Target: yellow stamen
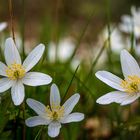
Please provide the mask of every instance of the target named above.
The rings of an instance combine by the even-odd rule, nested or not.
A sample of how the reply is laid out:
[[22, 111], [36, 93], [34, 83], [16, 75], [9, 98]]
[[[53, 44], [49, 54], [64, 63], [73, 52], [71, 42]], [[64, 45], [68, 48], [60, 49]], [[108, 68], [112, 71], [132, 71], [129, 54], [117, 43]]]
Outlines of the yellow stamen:
[[124, 80], [123, 79], [121, 85], [125, 90], [126, 92], [131, 93], [135, 93], [140, 92], [140, 77], [139, 77], [135, 75], [131, 76], [128, 76], [128, 78]]
[[6, 74], [8, 78], [12, 80], [16, 80], [24, 77], [25, 75], [25, 70], [21, 64], [17, 64], [16, 63], [12, 64], [12, 65], [7, 68], [9, 69], [6, 69]]
[[48, 118], [55, 121], [61, 119], [59, 118], [63, 117], [64, 113], [64, 107], [62, 106], [57, 106], [50, 108], [50, 106], [47, 106], [46, 108], [47, 116]]

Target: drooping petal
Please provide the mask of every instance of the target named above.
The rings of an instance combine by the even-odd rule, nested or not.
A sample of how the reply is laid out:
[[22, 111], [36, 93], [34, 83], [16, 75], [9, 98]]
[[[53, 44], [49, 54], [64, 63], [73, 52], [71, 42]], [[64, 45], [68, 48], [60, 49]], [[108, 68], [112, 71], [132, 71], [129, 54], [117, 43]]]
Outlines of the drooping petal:
[[97, 78], [104, 82], [105, 83], [113, 88], [118, 89], [116, 90], [124, 91], [124, 90], [121, 86], [122, 79], [121, 79], [115, 75], [109, 72], [105, 71], [97, 71], [99, 72], [95, 72], [97, 73], [95, 74]]
[[109, 104], [115, 102], [116, 103], [120, 103], [120, 104], [127, 100], [129, 98], [130, 94], [128, 93], [118, 91], [114, 91], [109, 93], [108, 93], [104, 95], [99, 98], [98, 98], [96, 102], [100, 104]]
[[64, 117], [61, 121], [61, 123], [65, 123], [76, 122], [82, 121], [84, 118], [84, 114], [82, 113], [76, 113], [78, 112], [67, 115], [69, 116]]
[[126, 79], [128, 77], [126, 76], [135, 75], [140, 76], [140, 69], [138, 64], [134, 58], [133, 59], [132, 55], [129, 54], [126, 50], [122, 50], [121, 53], [120, 57], [121, 59], [121, 64], [123, 73]]
[[26, 101], [30, 108], [32, 108], [38, 115], [42, 115], [46, 113], [46, 109], [45, 105], [44, 105], [40, 102], [37, 101], [33, 99], [28, 98]]
[[133, 102], [140, 97], [140, 94], [134, 93], [133, 93], [129, 94], [129, 95], [121, 104], [121, 105], [125, 105], [129, 104]]
[[0, 62], [0, 75], [3, 76], [7, 76], [6, 73], [6, 71], [7, 67], [4, 63]]
[[23, 64], [24, 69], [25, 67], [26, 72], [27, 72], [35, 66], [38, 62], [42, 56], [45, 49], [45, 46], [43, 44], [39, 44], [38, 46], [34, 48], [24, 61]]
[[16, 46], [12, 38], [8, 38], [7, 40], [6, 38], [5, 45], [5, 49], [4, 54], [6, 62], [8, 66], [14, 63], [21, 64], [21, 60], [20, 55]]
[[52, 84], [50, 94], [50, 104], [52, 109], [55, 109], [56, 106], [56, 109], [59, 105], [60, 107], [60, 95], [58, 87], [57, 88], [56, 84]]
[[50, 137], [54, 137], [53, 138], [58, 136], [60, 131], [61, 125], [61, 124], [57, 122], [53, 122], [49, 124], [48, 129], [48, 134]]
[[28, 127], [32, 127], [40, 125], [47, 125], [51, 122], [45, 118], [44, 118], [40, 116], [33, 116], [35, 117], [31, 117], [27, 119], [26, 120], [25, 122]]
[[11, 89], [11, 87], [14, 83], [15, 82], [7, 78], [3, 78], [1, 79], [0, 80], [0, 93], [5, 91], [9, 89], [10, 87]]
[[51, 83], [52, 79], [49, 75], [38, 72], [28, 72], [22, 80], [25, 85], [34, 86], [47, 85], [47, 84]]
[[25, 95], [24, 87], [21, 81], [17, 81], [12, 87], [11, 92], [12, 99], [15, 105], [19, 105], [23, 102]]
[[79, 100], [80, 96], [78, 93], [76, 94], [75, 94], [68, 99], [63, 105], [64, 109], [64, 115], [68, 115], [70, 112], [71, 114], [71, 112]]

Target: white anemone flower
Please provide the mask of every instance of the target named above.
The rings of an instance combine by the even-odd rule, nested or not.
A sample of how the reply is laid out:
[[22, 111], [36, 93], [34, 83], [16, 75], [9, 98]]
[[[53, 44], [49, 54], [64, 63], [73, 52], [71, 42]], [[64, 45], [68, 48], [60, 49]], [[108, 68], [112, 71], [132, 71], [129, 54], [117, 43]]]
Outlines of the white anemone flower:
[[121, 20], [122, 18], [122, 23], [120, 25], [120, 30], [122, 30], [122, 31], [130, 34], [130, 33], [134, 32], [134, 34], [136, 38], [140, 38], [140, 8], [136, 9], [135, 5], [134, 7], [133, 5], [131, 8], [131, 17], [130, 15], [126, 15], [122, 16]]
[[107, 104], [114, 103], [112, 102], [118, 103], [122, 105], [126, 105], [131, 103], [135, 101], [136, 99], [140, 97], [140, 69], [138, 64], [134, 58], [125, 50], [122, 50], [121, 53], [120, 57], [121, 61], [122, 71], [124, 76], [124, 80], [123, 80], [115, 75], [109, 72], [105, 71], [99, 71], [95, 74], [97, 78], [98, 78], [105, 83], [113, 88], [117, 90], [117, 91], [110, 92], [100, 97], [96, 102], [100, 104]]
[[72, 96], [61, 106], [60, 103], [61, 101], [59, 91], [56, 85], [54, 84], [52, 84], [50, 94], [50, 106], [47, 106], [47, 107], [41, 103], [33, 99], [27, 99], [27, 104], [39, 115], [29, 118], [25, 121], [27, 126], [32, 127], [40, 125], [48, 125], [48, 134], [50, 137], [54, 137], [58, 136], [60, 131], [61, 125], [62, 124], [73, 122], [78, 122], [84, 119], [84, 114], [82, 113], [74, 112], [76, 113], [71, 113], [74, 107], [77, 103], [79, 101], [80, 95], [78, 94], [77, 93]]
[[[58, 44], [58, 46], [53, 42], [52, 41], [49, 45], [49, 48], [48, 53], [49, 59], [51, 62], [55, 62], [56, 60], [57, 59], [61, 62], [64, 63], [71, 57], [74, 51], [75, 47], [75, 45], [73, 41], [71, 40], [73, 39], [68, 38], [64, 38], [63, 40], [62, 38]], [[57, 58], [56, 57], [57, 55]]]
[[30, 69], [34, 67], [34, 66], [40, 59], [43, 54], [45, 47], [43, 44], [40, 44], [27, 56], [22, 65], [21, 58], [12, 38], [8, 38], [5, 42], [5, 47], [4, 54], [7, 66], [4, 63], [0, 62], [0, 75], [5, 77], [1, 78], [3, 79], [0, 79], [0, 93], [5, 91], [11, 88], [11, 93], [12, 99], [15, 105], [19, 105], [23, 102], [25, 94], [24, 87], [24, 83], [25, 85], [34, 86], [45, 85], [49, 84], [52, 80], [52, 78], [48, 75], [38, 72], [29, 72]]

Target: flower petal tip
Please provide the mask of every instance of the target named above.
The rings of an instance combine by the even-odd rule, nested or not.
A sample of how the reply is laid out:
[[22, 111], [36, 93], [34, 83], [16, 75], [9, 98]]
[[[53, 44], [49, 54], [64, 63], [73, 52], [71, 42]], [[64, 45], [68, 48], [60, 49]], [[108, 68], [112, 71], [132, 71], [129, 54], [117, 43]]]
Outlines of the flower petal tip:
[[80, 98], [80, 94], [78, 93], [73, 94], [77, 97], [76, 98], [80, 99], [78, 98]]
[[45, 47], [45, 45], [41, 43], [41, 44], [38, 45], [38, 46], [44, 53]]
[[125, 55], [126, 53], [126, 55], [130, 53], [125, 49], [124, 49], [122, 50], [121, 51], [121, 57]]

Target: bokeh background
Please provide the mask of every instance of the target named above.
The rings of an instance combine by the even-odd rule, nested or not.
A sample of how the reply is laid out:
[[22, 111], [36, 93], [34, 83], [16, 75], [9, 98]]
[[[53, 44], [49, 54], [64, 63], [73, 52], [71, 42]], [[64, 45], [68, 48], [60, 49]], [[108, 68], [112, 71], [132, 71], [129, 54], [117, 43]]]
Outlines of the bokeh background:
[[[79, 123], [75, 123], [69, 124], [63, 127], [57, 140], [130, 140], [140, 140], [140, 120], [139, 101], [137, 101], [131, 105], [121, 107], [120, 105], [116, 104], [107, 105], [103, 106], [96, 103], [96, 99], [102, 95], [113, 90], [109, 87], [97, 79], [94, 74], [98, 69], [108, 70], [117, 75], [122, 77], [119, 55], [120, 51], [124, 48], [130, 50], [132, 44], [136, 45], [139, 41], [139, 39], [135, 39], [130, 35], [123, 32], [119, 29], [119, 26], [122, 21], [122, 16], [127, 15], [131, 15], [131, 7], [135, 6], [136, 8], [140, 7], [140, 0], [118, 0], [116, 1], [110, 0], [35, 0], [12, 0], [13, 6], [13, 23], [16, 43], [21, 53], [23, 58], [40, 42], [46, 44], [46, 51], [40, 63], [36, 66], [35, 70], [41, 71], [47, 73], [53, 77], [53, 82], [57, 84], [60, 90], [61, 97], [65, 96], [65, 100], [77, 91], [81, 96], [79, 104], [76, 106], [75, 111], [82, 112], [85, 114], [85, 120]], [[22, 107], [16, 107], [13, 105], [9, 94], [3, 94], [1, 99], [0, 110], [0, 140], [23, 139], [23, 128], [24, 120], [22, 111], [19, 111]], [[7, 37], [12, 36], [10, 15], [9, 8], [9, 4], [8, 0], [0, 0], [0, 22], [7, 22], [8, 26], [5, 30], [0, 33], [1, 55], [0, 57], [3, 61], [3, 53], [4, 41]], [[30, 97], [40, 101], [47, 105], [49, 102], [49, 96], [50, 86], [44, 86], [35, 88], [27, 87], [26, 92], [26, 98]], [[41, 127], [31, 128], [26, 127], [26, 139], [34, 139]], [[50, 139], [47, 134], [47, 128], [44, 128], [41, 133], [38, 139], [44, 140], [46, 139]], [[26, 104], [26, 118], [35, 114]], [[136, 58], [139, 63], [140, 49], [136, 49], [132, 53]], [[138, 44], [136, 48], [140, 47]]]

